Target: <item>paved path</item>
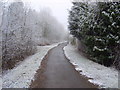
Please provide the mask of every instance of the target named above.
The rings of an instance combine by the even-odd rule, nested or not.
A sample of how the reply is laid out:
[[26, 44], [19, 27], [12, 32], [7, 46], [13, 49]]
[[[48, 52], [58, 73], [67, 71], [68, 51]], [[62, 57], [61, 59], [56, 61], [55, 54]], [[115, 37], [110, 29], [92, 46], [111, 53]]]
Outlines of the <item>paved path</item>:
[[[63, 44], [61, 44], [55, 48], [51, 50], [50, 51], [48, 55], [47, 55], [45, 59], [46, 61], [46, 65], [42, 65], [42, 68], [40, 69], [43, 69], [44, 66], [44, 70], [40, 71], [42, 70], [38, 70], [38, 72], [37, 72], [35, 82], [34, 80], [32, 84], [31, 87], [36, 88], [37, 88], [41, 87], [41, 83], [43, 88], [96, 88], [96, 86], [93, 86], [95, 85], [89, 83], [86, 78], [82, 76], [76, 71], [75, 72], [74, 66], [70, 63], [69, 62], [66, 58], [63, 51], [63, 47], [67, 44], [65, 43]], [[44, 77], [46, 78], [41, 80], [41, 78], [44, 78]], [[42, 73], [42, 77], [40, 76]]]

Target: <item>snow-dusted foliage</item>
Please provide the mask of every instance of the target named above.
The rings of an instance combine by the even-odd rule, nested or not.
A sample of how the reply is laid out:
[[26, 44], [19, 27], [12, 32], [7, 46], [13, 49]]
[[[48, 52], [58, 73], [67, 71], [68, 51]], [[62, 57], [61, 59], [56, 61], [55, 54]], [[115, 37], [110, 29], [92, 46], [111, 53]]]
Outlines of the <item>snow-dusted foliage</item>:
[[[66, 37], [67, 33], [67, 31], [65, 31], [63, 26], [54, 18], [49, 11], [45, 10], [44, 9], [39, 12], [30, 8], [31, 7], [25, 6], [28, 4], [25, 4], [21, 1], [17, 2], [17, 1], [10, 1], [2, 3], [1, 1], [0, 6], [0, 12], [3, 12], [1, 13], [0, 14], [0, 31], [2, 31], [1, 35], [0, 36], [2, 36], [2, 39], [0, 43], [2, 42], [2, 50], [0, 53], [2, 53], [3, 67], [4, 69], [9, 68], [13, 68], [16, 63], [28, 56], [34, 53], [37, 45], [44, 45], [51, 44], [57, 42], [63, 41]], [[3, 7], [4, 4], [4, 9]]]
[[64, 28], [57, 20], [54, 16], [52, 16], [51, 12], [49, 10], [45, 9], [40, 10], [40, 12], [36, 12], [35, 10], [29, 9], [26, 16], [26, 27], [30, 29], [31, 31], [32, 37], [32, 41], [35, 43], [33, 44], [40, 45], [52, 44], [53, 43], [62, 41], [66, 39], [67, 37], [67, 31], [64, 30]]
[[25, 10], [24, 5], [22, 2], [14, 2], [12, 3], [4, 8], [4, 10], [2, 24], [1, 28], [2, 32], [2, 52], [3, 68], [8, 67], [6, 68], [11, 68], [15, 65], [12, 65], [15, 63], [19, 60], [25, 58], [25, 56], [29, 55], [33, 53], [33, 48], [31, 36], [31, 31], [27, 28], [26, 23], [27, 10]]
[[80, 43], [84, 43], [86, 47], [86, 53], [87, 53], [91, 56], [93, 60], [101, 64], [103, 64], [106, 66], [110, 66], [114, 64], [118, 68], [120, 69], [120, 58], [118, 54], [120, 53], [120, 29], [119, 25], [120, 19], [119, 20], [120, 12], [120, 2], [99, 2], [95, 3], [77, 2], [73, 2], [72, 10], [70, 11], [69, 22], [69, 27], [71, 34], [72, 34], [76, 37], [82, 42]]
[[[0, 28], [0, 73], [1, 71], [2, 59], [2, 32]], [[4, 3], [0, 1], [0, 26], [1, 28], [2, 21], [3, 9], [3, 7]]]
[[[54, 18], [55, 17], [51, 15], [50, 11], [44, 9], [39, 12], [35, 21], [38, 21], [34, 24], [36, 24], [35, 27], [34, 31], [35, 30], [34, 32], [33, 30], [33, 38], [36, 44], [41, 45], [50, 44], [55, 42], [59, 42], [65, 39], [67, 34], [67, 33], [64, 29], [64, 27]], [[36, 33], [37, 32], [39, 33]]]

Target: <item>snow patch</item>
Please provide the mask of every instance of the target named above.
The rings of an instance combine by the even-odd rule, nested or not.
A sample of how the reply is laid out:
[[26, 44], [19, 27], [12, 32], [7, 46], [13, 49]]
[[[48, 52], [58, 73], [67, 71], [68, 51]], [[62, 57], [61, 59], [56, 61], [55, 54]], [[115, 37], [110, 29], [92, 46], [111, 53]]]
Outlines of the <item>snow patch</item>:
[[14, 68], [14, 69], [7, 71], [7, 73], [2, 76], [2, 80], [0, 80], [1, 81], [3, 80], [2, 88], [29, 88], [29, 84], [30, 85], [32, 80], [34, 80], [34, 76], [36, 72], [39, 68], [39, 65], [40, 67], [42, 61], [44, 57], [47, 53], [48, 51], [54, 47], [55, 47], [60, 43], [56, 43], [56, 44], [45, 46], [37, 46], [37, 50], [36, 54], [35, 54], [31, 56], [30, 56], [24, 60], [21, 64]]
[[2, 75], [0, 75], [0, 90], [2, 90]]
[[103, 51], [107, 50], [107, 48], [101, 49], [96, 46], [94, 46], [93, 49], [93, 51], [98, 50], [99, 51]]
[[75, 64], [75, 69], [80, 72], [80, 74], [84, 75], [89, 78], [89, 82], [93, 83], [97, 85], [99, 85], [100, 88], [118, 88], [118, 71], [115, 69], [110, 67], [106, 67], [104, 66], [89, 60], [79, 54], [79, 52], [76, 47], [69, 44], [68, 45], [64, 47], [64, 51], [66, 56], [70, 61], [74, 66]]

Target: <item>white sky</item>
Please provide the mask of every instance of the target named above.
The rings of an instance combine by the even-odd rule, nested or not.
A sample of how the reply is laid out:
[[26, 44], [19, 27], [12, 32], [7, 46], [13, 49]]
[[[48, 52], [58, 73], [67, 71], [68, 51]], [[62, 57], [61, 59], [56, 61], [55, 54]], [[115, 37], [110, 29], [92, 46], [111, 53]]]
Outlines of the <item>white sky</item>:
[[62, 24], [64, 25], [65, 29], [67, 29], [67, 24], [68, 26], [67, 20], [68, 22], [67, 18], [68, 20], [68, 10], [71, 8], [72, 4], [70, 0], [21, 0], [29, 3], [30, 3], [32, 7], [39, 11], [41, 8], [50, 8], [51, 11], [53, 16], [55, 16], [58, 21]]
[[[53, 16], [55, 16], [58, 21], [62, 24], [63, 24], [66, 29], [67, 29], [68, 21], [67, 23], [68, 19], [67, 21], [68, 17], [68, 9], [69, 11], [72, 5], [72, 3], [70, 2], [75, 1], [84, 1], [82, 0], [21, 0], [28, 3], [30, 3], [31, 7], [39, 11], [41, 8], [50, 8], [51, 11]], [[97, 1], [95, 0], [85, 0], [88, 1]], [[18, 0], [12, 0], [15, 1], [20, 1]], [[2, 0], [4, 1], [6, 0]]]

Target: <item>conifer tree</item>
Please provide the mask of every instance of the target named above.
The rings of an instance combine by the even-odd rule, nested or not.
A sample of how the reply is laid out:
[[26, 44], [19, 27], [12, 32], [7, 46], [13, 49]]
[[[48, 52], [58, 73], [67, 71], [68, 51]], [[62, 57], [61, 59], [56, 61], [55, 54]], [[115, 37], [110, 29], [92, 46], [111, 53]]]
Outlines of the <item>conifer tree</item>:
[[104, 64], [105, 66], [109, 66], [113, 64], [116, 64], [119, 69], [120, 64], [119, 66], [120, 61], [119, 57], [120, 57], [118, 54], [120, 54], [120, 23], [119, 25], [120, 19], [120, 2], [98, 2], [95, 4], [94, 5], [83, 2], [75, 2], [74, 1], [73, 6], [70, 12], [69, 21], [69, 27], [71, 34], [72, 34], [80, 40], [86, 47], [86, 53], [87, 53], [91, 56], [93, 60], [101, 64]]

